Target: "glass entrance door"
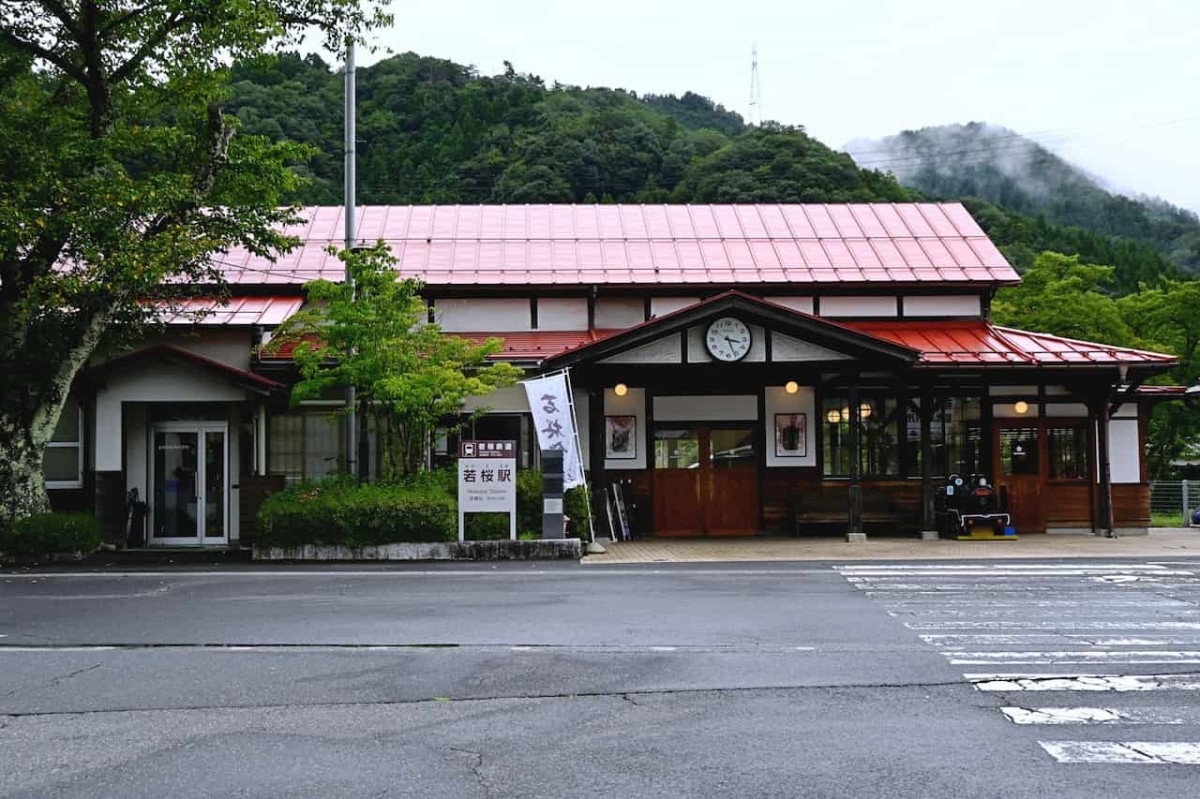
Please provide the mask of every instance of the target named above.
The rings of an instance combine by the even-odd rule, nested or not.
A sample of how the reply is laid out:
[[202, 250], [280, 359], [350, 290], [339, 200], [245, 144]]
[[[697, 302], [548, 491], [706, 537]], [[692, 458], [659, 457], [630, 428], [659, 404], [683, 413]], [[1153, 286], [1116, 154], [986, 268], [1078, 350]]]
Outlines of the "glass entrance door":
[[227, 429], [223, 423], [172, 423], [156, 425], [152, 430], [151, 507], [151, 544], [221, 544], [227, 540], [228, 516], [228, 483], [226, 476], [228, 468]]

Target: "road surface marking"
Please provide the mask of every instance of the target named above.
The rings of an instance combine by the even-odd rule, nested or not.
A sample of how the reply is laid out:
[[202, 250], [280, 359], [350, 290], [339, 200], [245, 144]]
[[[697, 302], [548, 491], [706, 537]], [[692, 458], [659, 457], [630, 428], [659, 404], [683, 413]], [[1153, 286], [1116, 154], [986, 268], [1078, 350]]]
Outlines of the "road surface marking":
[[1053, 674], [984, 674], [968, 673], [963, 675], [980, 692], [1008, 692], [1025, 691], [1036, 692], [1059, 691], [1112, 692], [1139, 692], [1163, 690], [1200, 690], [1200, 675], [1191, 674], [1135, 675], [1075, 675]]
[[1051, 664], [1114, 663], [1160, 664], [1173, 663], [1191, 665], [1200, 663], [1200, 651], [1120, 650], [1074, 650], [1068, 651], [963, 652], [959, 651], [942, 651], [942, 655], [948, 658], [951, 665], [1022, 664]]
[[1103, 741], [1038, 741], [1039, 745], [1060, 763], [1119, 763], [1200, 765], [1200, 742], [1125, 742]]
[[1147, 725], [1171, 725], [1194, 724], [1200, 722], [1200, 708], [1190, 707], [1173, 708], [1167, 707], [1139, 707], [1122, 709], [1091, 707], [1049, 707], [1029, 708], [1009, 706], [1001, 708], [1002, 713], [1015, 724], [1024, 725], [1120, 724]]

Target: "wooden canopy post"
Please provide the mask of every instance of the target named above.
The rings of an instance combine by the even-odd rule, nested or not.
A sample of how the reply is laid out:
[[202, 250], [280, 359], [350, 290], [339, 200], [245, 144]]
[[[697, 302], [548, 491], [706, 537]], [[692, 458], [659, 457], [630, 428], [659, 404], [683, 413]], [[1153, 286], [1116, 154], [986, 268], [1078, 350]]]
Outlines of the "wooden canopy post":
[[861, 414], [861, 400], [857, 376], [852, 376], [849, 392], [850, 439], [851, 461], [849, 492], [849, 524], [847, 534], [847, 542], [861, 542], [866, 540], [862, 520], [862, 466], [861, 461], [862, 447]]
[[1110, 409], [1107, 394], [1096, 401], [1097, 438], [1099, 455], [1098, 461], [1099, 483], [1099, 519], [1101, 534], [1107, 537], [1115, 537], [1110, 462], [1110, 440], [1109, 431]]
[[935, 515], [934, 496], [932, 481], [932, 437], [931, 424], [935, 411], [933, 395], [927, 386], [922, 391], [919, 408], [920, 418], [921, 485], [922, 489], [920, 529], [922, 539], [934, 540], [938, 538]]

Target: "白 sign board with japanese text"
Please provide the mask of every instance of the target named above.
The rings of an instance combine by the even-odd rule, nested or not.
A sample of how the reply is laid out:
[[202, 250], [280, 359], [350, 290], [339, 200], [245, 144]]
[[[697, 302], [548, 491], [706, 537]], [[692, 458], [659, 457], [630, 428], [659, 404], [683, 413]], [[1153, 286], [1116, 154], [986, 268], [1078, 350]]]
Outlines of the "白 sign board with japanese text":
[[464, 541], [464, 517], [465, 513], [490, 512], [507, 512], [510, 518], [510, 538], [516, 541], [516, 441], [460, 441], [458, 468], [458, 541]]

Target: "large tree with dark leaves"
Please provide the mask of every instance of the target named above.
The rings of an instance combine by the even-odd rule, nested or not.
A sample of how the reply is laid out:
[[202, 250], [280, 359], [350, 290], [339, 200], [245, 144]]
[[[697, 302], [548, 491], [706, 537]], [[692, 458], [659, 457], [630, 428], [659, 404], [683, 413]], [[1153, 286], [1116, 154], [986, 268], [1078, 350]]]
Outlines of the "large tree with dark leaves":
[[263, 253], [289, 244], [276, 232], [289, 213], [278, 200], [294, 190], [295, 177], [286, 165], [299, 154], [295, 146], [237, 134], [232, 118], [222, 113], [228, 59], [262, 54], [317, 31], [333, 50], [388, 20], [375, 0], [0, 0], [0, 376], [0, 525], [48, 507], [42, 473], [43, 449], [53, 434], [71, 383], [110, 329], [148, 321], [156, 297], [168, 302], [187, 285], [220, 282], [210, 266], [213, 256], [237, 244]]

